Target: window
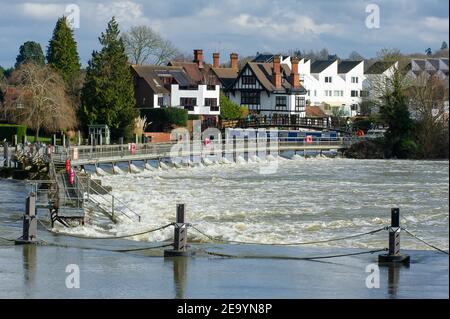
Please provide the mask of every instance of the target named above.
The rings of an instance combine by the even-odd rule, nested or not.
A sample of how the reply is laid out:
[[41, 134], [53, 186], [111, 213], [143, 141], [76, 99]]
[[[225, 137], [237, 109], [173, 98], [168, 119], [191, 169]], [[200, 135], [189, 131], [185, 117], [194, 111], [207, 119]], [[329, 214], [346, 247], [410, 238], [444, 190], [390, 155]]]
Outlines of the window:
[[351, 83], [358, 83], [359, 82], [359, 78], [357, 77], [351, 77]]
[[334, 92], [334, 96], [341, 97], [343, 96], [343, 91], [341, 90], [335, 90]]
[[314, 96], [317, 96], [317, 90], [314, 90]]
[[216, 87], [215, 85], [207, 85], [207, 90], [210, 91], [215, 91]]
[[358, 91], [356, 90], [352, 90], [351, 93], [351, 97], [358, 97]]
[[332, 91], [330, 90], [325, 90], [324, 93], [325, 91], [325, 96], [330, 97], [332, 96]]
[[183, 97], [181, 98], [180, 99], [180, 105], [185, 107], [184, 108], [184, 109], [193, 111], [194, 109], [194, 107], [197, 103], [197, 99], [195, 98], [189, 98]]
[[162, 107], [164, 103], [164, 98], [162, 97], [158, 97], [158, 106]]
[[241, 91], [241, 105], [259, 105], [260, 103], [260, 92], [245, 91]]
[[327, 76], [326, 78], [325, 76], [325, 83], [332, 83], [332, 77], [331, 76]]
[[358, 104], [352, 104], [351, 107], [352, 112], [353, 111], [357, 111], [358, 107]]
[[285, 96], [276, 96], [276, 102], [275, 106], [276, 110], [283, 110], [287, 108], [287, 97]]
[[256, 78], [254, 76], [250, 75], [243, 75], [242, 78], [242, 84], [245, 85], [252, 85], [256, 84]]
[[198, 90], [198, 86], [196, 85], [191, 85], [187, 86], [179, 86], [179, 90]]
[[310, 90], [307, 90], [307, 96], [310, 96]]
[[304, 110], [305, 106], [305, 99], [304, 97], [296, 96], [295, 101], [295, 110], [296, 112], [300, 112]]
[[364, 90], [363, 90], [361, 91], [360, 92], [360, 97], [368, 97], [369, 96], [369, 92]]
[[219, 111], [219, 107], [217, 105], [217, 99], [215, 98], [205, 98], [204, 104], [206, 107], [210, 107], [210, 110], [213, 111]]

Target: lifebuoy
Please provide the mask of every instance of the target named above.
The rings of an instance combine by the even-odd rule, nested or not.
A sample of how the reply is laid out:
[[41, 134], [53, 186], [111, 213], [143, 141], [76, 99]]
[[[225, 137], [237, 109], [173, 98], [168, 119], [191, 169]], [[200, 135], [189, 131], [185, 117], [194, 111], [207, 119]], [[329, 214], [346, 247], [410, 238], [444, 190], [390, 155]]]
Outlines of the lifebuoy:
[[204, 141], [204, 146], [208, 146], [210, 142], [209, 138], [205, 138]]
[[306, 135], [306, 142], [307, 144], [311, 144], [312, 142], [312, 136], [308, 135], [307, 137]]
[[66, 159], [65, 165], [65, 169], [68, 174], [70, 170], [70, 168], [71, 164], [70, 166], [70, 160], [68, 159]]
[[135, 143], [131, 143], [130, 148], [131, 153], [134, 154], [136, 151], [136, 144]]
[[70, 185], [73, 185], [74, 183], [74, 172], [73, 168], [70, 168], [69, 181]]
[[358, 130], [356, 134], [358, 136], [364, 136], [364, 131], [362, 130]]

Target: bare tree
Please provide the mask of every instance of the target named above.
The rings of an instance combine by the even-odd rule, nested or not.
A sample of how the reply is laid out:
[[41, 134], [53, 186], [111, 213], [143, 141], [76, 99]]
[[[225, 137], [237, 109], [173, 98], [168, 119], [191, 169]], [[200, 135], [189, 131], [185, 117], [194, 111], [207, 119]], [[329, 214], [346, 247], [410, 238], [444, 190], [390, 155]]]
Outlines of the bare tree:
[[5, 103], [6, 111], [9, 119], [17, 123], [21, 123], [35, 130], [37, 139], [41, 130], [49, 132], [72, 129], [76, 126], [76, 116], [74, 108], [67, 95], [64, 82], [60, 75], [48, 66], [42, 66], [31, 63], [25, 63], [15, 70], [12, 76], [12, 82], [15, 86], [15, 91], [14, 96], [6, 96]]
[[158, 33], [148, 26], [141, 25], [137, 26], [131, 27], [129, 31], [123, 34], [122, 38], [124, 42], [127, 54], [131, 63], [140, 65], [146, 63], [150, 63], [160, 65], [175, 57], [177, 55], [178, 51], [170, 41], [162, 38]]
[[164, 40], [162, 39], [159, 44], [158, 48], [156, 50], [155, 58], [153, 62], [153, 64], [157, 65], [161, 65], [166, 63], [171, 59], [175, 57], [178, 53], [178, 49], [168, 40]]
[[349, 55], [348, 60], [353, 61], [365, 60], [364, 59], [364, 57], [356, 51], [352, 51]]
[[436, 76], [430, 76], [429, 78], [419, 77], [407, 91], [407, 94], [410, 100], [410, 108], [413, 116], [419, 124], [416, 134], [417, 140], [422, 157], [434, 157], [438, 156], [442, 153], [440, 150], [445, 143], [448, 147], [448, 142], [443, 139], [444, 136], [448, 136], [448, 115], [445, 104], [448, 99], [448, 92], [443, 81]]

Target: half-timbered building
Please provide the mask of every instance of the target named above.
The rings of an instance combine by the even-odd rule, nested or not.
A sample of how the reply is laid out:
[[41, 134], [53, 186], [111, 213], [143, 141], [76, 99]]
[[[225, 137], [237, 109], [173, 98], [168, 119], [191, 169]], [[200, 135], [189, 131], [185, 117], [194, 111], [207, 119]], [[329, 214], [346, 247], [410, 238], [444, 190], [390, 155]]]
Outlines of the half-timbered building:
[[[299, 58], [291, 58], [292, 68], [290, 68], [286, 65], [281, 65], [279, 56], [274, 56], [272, 63], [249, 62], [242, 68], [233, 81], [228, 81], [229, 85], [223, 89], [228, 97], [234, 102], [240, 105], [247, 107], [251, 113], [264, 115], [285, 114], [297, 115], [300, 117], [305, 117], [305, 97], [306, 91], [300, 83], [298, 68]], [[215, 70], [220, 77], [220, 73]], [[222, 81], [222, 84], [228, 82]]]

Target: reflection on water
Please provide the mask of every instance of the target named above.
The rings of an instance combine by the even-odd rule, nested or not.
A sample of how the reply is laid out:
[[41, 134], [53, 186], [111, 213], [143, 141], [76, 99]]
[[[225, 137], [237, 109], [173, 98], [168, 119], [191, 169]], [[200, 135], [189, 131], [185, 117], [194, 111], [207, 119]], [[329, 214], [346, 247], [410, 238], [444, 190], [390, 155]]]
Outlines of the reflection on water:
[[389, 265], [388, 268], [388, 294], [392, 297], [396, 297], [397, 295], [399, 283], [400, 275], [400, 269], [401, 265]]
[[186, 275], [187, 269], [188, 257], [165, 257], [163, 262], [173, 263], [173, 277], [175, 292], [175, 299], [185, 299]]
[[26, 296], [29, 297], [29, 294], [34, 286], [36, 273], [37, 263], [37, 259], [36, 255], [37, 249], [36, 245], [32, 244], [22, 245], [23, 251], [22, 255], [23, 257], [23, 265], [24, 283], [26, 290]]

